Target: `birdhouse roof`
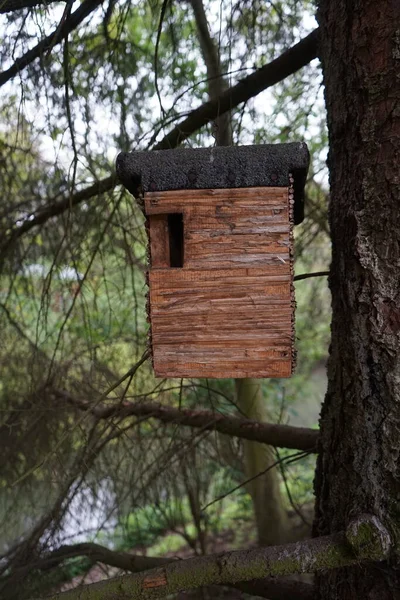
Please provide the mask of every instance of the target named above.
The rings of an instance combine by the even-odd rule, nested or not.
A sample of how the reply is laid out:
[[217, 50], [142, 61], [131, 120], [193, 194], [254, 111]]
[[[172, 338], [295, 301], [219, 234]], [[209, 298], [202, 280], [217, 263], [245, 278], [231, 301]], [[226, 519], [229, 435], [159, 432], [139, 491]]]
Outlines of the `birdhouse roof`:
[[144, 192], [202, 189], [217, 189], [263, 187], [286, 187], [290, 185], [289, 174], [294, 177], [294, 224], [300, 223], [304, 216], [304, 188], [309, 162], [309, 153], [305, 143], [300, 143], [218, 147], [193, 149], [187, 147], [170, 150], [143, 152], [120, 153], [117, 159], [117, 173], [121, 182], [135, 197], [140, 189]]

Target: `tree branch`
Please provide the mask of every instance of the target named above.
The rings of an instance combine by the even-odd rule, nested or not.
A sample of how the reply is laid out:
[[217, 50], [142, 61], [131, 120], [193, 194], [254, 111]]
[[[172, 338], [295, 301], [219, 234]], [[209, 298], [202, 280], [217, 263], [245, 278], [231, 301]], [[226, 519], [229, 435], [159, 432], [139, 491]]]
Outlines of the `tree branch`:
[[72, 558], [81, 557], [86, 557], [90, 559], [94, 562], [99, 562], [123, 570], [131, 572], [138, 572], [162, 566], [176, 559], [143, 556], [121, 552], [113, 551], [96, 543], [88, 542], [70, 545], [64, 545], [55, 550], [44, 555], [13, 571], [11, 577], [23, 577], [33, 570], [45, 570], [52, 569], [60, 565], [64, 561]]
[[78, 589], [51, 595], [48, 600], [103, 600], [122, 597], [126, 600], [142, 600], [148, 598], [164, 598], [171, 594], [210, 585], [230, 585], [267, 577], [325, 571], [360, 564], [360, 562], [379, 561], [387, 557], [391, 546], [391, 536], [375, 516], [362, 515], [349, 525], [348, 531], [286, 545], [255, 548], [193, 558], [170, 563], [161, 568], [108, 580], [84, 586]]
[[14, 242], [35, 227], [44, 223], [53, 217], [57, 216], [79, 204], [94, 197], [112, 190], [117, 182], [116, 175], [112, 175], [95, 183], [91, 186], [80, 191], [71, 196], [66, 196], [59, 200], [54, 199], [45, 206], [41, 208], [35, 213], [27, 217], [20, 226], [15, 226], [9, 235], [0, 247], [0, 256], [3, 256]]
[[[202, 0], [190, 0], [191, 5], [194, 13], [202, 55], [207, 71], [207, 75], [209, 96], [211, 100], [215, 99], [228, 89], [227, 83], [222, 75], [222, 71], [220, 61], [219, 51], [211, 36], [209, 31], [207, 17]], [[227, 146], [232, 145], [232, 135], [231, 116], [230, 111], [226, 111], [222, 116], [218, 116], [214, 122], [215, 131], [214, 135], [218, 146]]]
[[274, 60], [243, 79], [214, 99], [207, 102], [194, 110], [152, 149], [157, 150], [175, 148], [196, 131], [217, 117], [232, 109], [268, 88], [283, 80], [311, 62], [317, 55], [318, 28]]
[[[77, 557], [86, 557], [93, 561], [118, 568], [124, 571], [135, 573], [163, 566], [178, 560], [174, 558], [149, 557], [114, 551], [95, 543], [82, 543], [63, 546], [52, 552], [13, 571], [11, 575], [4, 579], [8, 581], [20, 581], [35, 569], [45, 571], [58, 566], [65, 560]], [[266, 578], [230, 586], [252, 595], [256, 595], [271, 600], [314, 600], [314, 589], [311, 584], [282, 578]]]
[[[174, 148], [203, 126], [245, 101], [297, 71], [317, 56], [317, 48], [318, 28], [309, 35], [273, 61], [246, 77], [214, 99], [207, 102], [191, 112], [188, 117], [179, 124], [152, 149], [156, 150]], [[23, 222], [21, 226], [15, 226], [4, 242], [0, 247], [0, 256], [4, 254], [13, 242], [35, 227], [46, 222], [50, 218], [58, 215], [83, 201], [91, 199], [99, 194], [112, 190], [117, 182], [116, 176], [112, 175], [73, 195], [66, 196], [60, 200], [53, 199]], [[84, 2], [79, 9], [72, 14], [67, 24], [85, 4]], [[94, 0], [86, 0], [86, 2], [94, 3]], [[97, 4], [102, 3], [97, 0]]]
[[26, 8], [32, 8], [36, 6], [41, 5], [47, 6], [51, 3], [60, 2], [65, 2], [68, 0], [1, 0], [0, 5], [0, 14], [14, 11], [19, 10]]
[[328, 271], [319, 271], [321, 272], [306, 273], [294, 276], [294, 281], [304, 280], [305, 279], [317, 277], [322, 277], [329, 276], [330, 272]]
[[113, 417], [126, 418], [132, 416], [155, 418], [165, 423], [172, 423], [210, 431], [217, 431], [221, 433], [282, 448], [286, 448], [304, 451], [315, 452], [320, 431], [311, 429], [278, 424], [265, 423], [233, 416], [229, 416], [207, 411], [196, 411], [188, 409], [178, 409], [151, 402], [131, 402], [125, 401], [110, 405], [98, 404], [94, 407], [89, 403], [75, 398], [66, 391], [53, 389], [52, 393], [55, 397], [86, 411], [91, 412], [97, 419], [107, 419]]
[[70, 33], [88, 16], [101, 5], [103, 0], [84, 0], [77, 10], [73, 12], [61, 27], [57, 27], [51, 34], [47, 36], [33, 48], [28, 51], [14, 62], [10, 68], [0, 73], [0, 87], [17, 75], [23, 69], [30, 64], [37, 58], [41, 57], [47, 51], [53, 47], [53, 43], [58, 44]]

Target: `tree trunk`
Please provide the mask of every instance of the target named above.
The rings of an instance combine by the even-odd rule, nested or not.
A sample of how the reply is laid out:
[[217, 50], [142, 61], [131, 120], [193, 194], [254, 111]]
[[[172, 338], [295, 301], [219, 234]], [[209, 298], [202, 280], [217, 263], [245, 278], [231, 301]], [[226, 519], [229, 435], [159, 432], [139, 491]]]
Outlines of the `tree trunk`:
[[[252, 498], [257, 528], [258, 539], [259, 545], [272, 545], [286, 543], [289, 538], [289, 520], [283, 504], [278, 473], [276, 466], [272, 466], [276, 461], [273, 447], [247, 440], [243, 440], [244, 459], [246, 478], [256, 477], [248, 485], [248, 489]], [[236, 393], [238, 406], [244, 414], [250, 418], [262, 422], [270, 421], [262, 391], [260, 380], [248, 378], [236, 380]]]
[[[399, 170], [400, 148], [400, 1], [321, 0], [318, 15], [320, 26], [320, 52], [323, 65], [330, 145], [329, 161], [331, 192], [330, 220], [333, 250], [330, 283], [332, 295], [332, 338], [328, 371], [328, 390], [321, 416], [321, 442], [315, 484], [317, 499], [315, 534], [322, 535], [343, 530], [350, 520], [361, 513], [373, 513], [391, 531], [394, 553], [399, 553], [400, 531], [399, 458], [400, 434], [400, 187]], [[332, 571], [319, 578], [320, 597], [324, 599], [391, 599], [400, 597], [400, 571], [390, 560], [386, 563]]]
[[[194, 13], [201, 51], [207, 72], [208, 90], [210, 101], [221, 95], [228, 87], [226, 80], [224, 79], [220, 61], [219, 51], [209, 31], [207, 18], [202, 0], [191, 0], [192, 9]], [[215, 139], [218, 146], [229, 146], [233, 144], [232, 134], [231, 115], [230, 111], [216, 118], [213, 124], [214, 134]]]

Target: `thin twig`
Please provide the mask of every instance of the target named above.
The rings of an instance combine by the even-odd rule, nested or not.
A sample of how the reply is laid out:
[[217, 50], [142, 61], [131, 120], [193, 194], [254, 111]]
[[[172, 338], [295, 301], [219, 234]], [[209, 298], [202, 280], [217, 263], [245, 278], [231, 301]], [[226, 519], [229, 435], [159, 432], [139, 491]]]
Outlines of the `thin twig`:
[[224, 499], [236, 491], [242, 488], [254, 480], [264, 475], [273, 468], [278, 465], [282, 462], [293, 462], [299, 460], [303, 458], [309, 454], [308, 452], [299, 452], [286, 457], [282, 458], [269, 465], [267, 468], [261, 471], [255, 475], [243, 481], [239, 484], [224, 494], [221, 495], [214, 499], [202, 508], [201, 510], [204, 511], [214, 504]]
[[321, 277], [329, 276], [330, 272], [328, 271], [319, 271], [321, 272], [306, 273], [294, 276], [294, 281], [298, 281], [310, 278]]

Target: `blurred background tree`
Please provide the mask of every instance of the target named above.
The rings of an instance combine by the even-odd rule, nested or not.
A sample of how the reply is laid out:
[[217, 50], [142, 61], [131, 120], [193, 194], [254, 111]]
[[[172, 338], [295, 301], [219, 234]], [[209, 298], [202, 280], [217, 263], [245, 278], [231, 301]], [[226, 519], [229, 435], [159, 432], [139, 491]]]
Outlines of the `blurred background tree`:
[[[256, 527], [243, 454], [248, 442], [205, 428], [182, 427], [167, 412], [172, 407], [229, 416], [239, 413], [232, 380], [155, 380], [146, 353], [147, 328], [145, 304], [146, 236], [141, 212], [134, 200], [118, 183], [114, 174], [115, 157], [122, 150], [149, 150], [169, 143], [165, 136], [192, 111], [276, 59], [315, 29], [312, 1], [266, 1], [120, 1], [72, 3], [4, 0], [0, 8], [2, 29], [0, 84], [2, 88], [0, 140], [0, 183], [3, 196], [0, 217], [1, 420], [0, 457], [0, 592], [3, 599], [23, 598], [56, 587], [108, 576], [124, 568], [121, 551], [131, 551], [153, 566], [158, 557], [185, 556], [247, 546], [266, 539], [274, 512], [267, 511]], [[327, 220], [326, 134], [320, 67], [316, 60], [300, 70], [294, 65], [292, 74], [249, 95], [229, 111], [229, 143], [240, 144], [307, 141], [312, 159], [306, 190], [306, 219], [295, 231], [296, 274], [326, 271], [330, 261], [330, 241]], [[261, 381], [260, 397], [271, 422], [315, 427], [326, 384], [325, 362], [329, 340], [330, 299], [325, 276], [298, 280], [296, 320], [298, 367], [293, 379]], [[268, 464], [275, 463], [278, 511], [288, 517], [288, 539], [298, 539], [307, 534], [312, 520], [314, 458], [291, 450], [274, 449]], [[215, 145], [228, 126], [222, 118], [209, 118], [206, 126], [193, 125], [183, 144], [192, 147]], [[207, 19], [200, 24], [199, 10]]]

